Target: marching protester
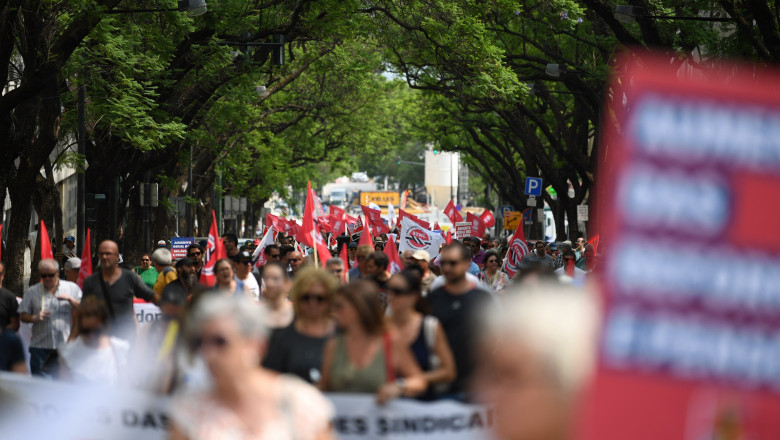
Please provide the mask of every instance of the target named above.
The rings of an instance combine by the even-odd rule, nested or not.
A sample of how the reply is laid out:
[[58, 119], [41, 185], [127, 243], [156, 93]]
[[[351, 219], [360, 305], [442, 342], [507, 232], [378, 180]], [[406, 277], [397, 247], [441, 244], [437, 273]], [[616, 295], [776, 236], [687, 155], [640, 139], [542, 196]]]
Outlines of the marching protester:
[[372, 246], [368, 245], [360, 245], [356, 247], [355, 258], [357, 265], [350, 269], [348, 273], [350, 280], [355, 280], [361, 278], [370, 277], [370, 273], [367, 266], [369, 256], [374, 252]]
[[590, 292], [554, 284], [540, 284], [508, 296], [502, 307], [485, 310], [480, 320], [479, 343], [475, 345], [480, 362], [474, 377], [475, 394], [481, 402], [490, 405], [495, 411], [494, 433], [500, 440], [562, 440], [574, 438], [574, 429], [578, 413], [576, 406], [595, 364], [596, 351], [596, 334], [598, 327], [598, 307]]
[[140, 276], [143, 282], [148, 288], [153, 289], [155, 284], [157, 280], [158, 274], [157, 270], [152, 266], [151, 254], [147, 253], [143, 253], [140, 262], [140, 266], [135, 266], [132, 271]]
[[243, 250], [236, 254], [232, 259], [235, 265], [235, 276], [236, 282], [243, 284], [255, 300], [260, 300], [261, 295], [260, 286], [258, 283], [256, 278], [251, 273], [253, 261], [252, 259], [252, 255], [248, 250]]
[[436, 275], [431, 271], [430, 264], [431, 256], [426, 250], [416, 250], [411, 254], [409, 263], [404, 263], [406, 268], [412, 265], [417, 265], [422, 269], [421, 290], [422, 295], [425, 296], [430, 292], [433, 282], [436, 278]]
[[504, 272], [500, 270], [501, 266], [501, 261], [499, 257], [499, 253], [493, 249], [486, 251], [484, 258], [484, 269], [480, 273], [478, 277], [481, 284], [486, 288], [498, 293], [502, 294], [504, 289], [509, 285], [510, 281], [509, 276]]
[[454, 356], [457, 374], [448, 391], [448, 396], [460, 400], [466, 400], [467, 386], [476, 364], [474, 353], [477, 332], [475, 318], [482, 308], [488, 306], [493, 300], [492, 294], [478, 287], [478, 282], [469, 281], [465, 274], [472, 263], [469, 249], [461, 243], [455, 242], [443, 249], [440, 263], [445, 285], [432, 291], [427, 297], [431, 313], [441, 323]]
[[333, 257], [326, 261], [325, 269], [330, 273], [334, 275], [337, 279], [342, 280], [344, 279], [345, 268], [344, 263], [341, 259], [337, 257]]
[[82, 291], [77, 284], [64, 280], [59, 280], [59, 263], [53, 259], [43, 259], [38, 263], [38, 268], [42, 281], [33, 285], [26, 291], [18, 310], [20, 314], [21, 322], [32, 323], [32, 336], [29, 347], [30, 359], [30, 371], [32, 375], [44, 376], [44, 363], [48, 360], [54, 361], [57, 351], [73, 338], [73, 312], [79, 305], [82, 298]]
[[203, 265], [203, 249], [198, 243], [193, 243], [188, 246], [187, 251], [187, 256], [193, 263], [193, 267], [195, 271], [197, 277], [200, 278], [201, 273]]
[[176, 279], [176, 272], [172, 266], [172, 254], [167, 248], [161, 247], [154, 250], [151, 256], [153, 265], [158, 273], [157, 279], [154, 285], [153, 290], [159, 295], [165, 287], [165, 286]]
[[84, 299], [79, 306], [76, 313], [79, 333], [75, 339], [59, 349], [59, 374], [61, 379], [84, 383], [95, 383], [109, 385], [115, 385], [127, 381], [123, 371], [127, 363], [130, 344], [126, 341], [109, 335], [107, 330], [108, 316], [106, 305], [93, 295]]
[[436, 389], [445, 390], [449, 384], [456, 376], [456, 370], [453, 355], [441, 325], [434, 316], [424, 315], [417, 310], [422, 300], [422, 287], [420, 279], [415, 272], [407, 269], [399, 273], [393, 274], [387, 284], [387, 291], [390, 307], [389, 322], [397, 330], [400, 341], [410, 348], [429, 385], [428, 389], [417, 398], [424, 400], [434, 400], [437, 396]]
[[254, 298], [247, 287], [243, 282], [237, 280], [235, 276], [235, 267], [229, 258], [224, 258], [219, 260], [215, 263], [214, 270], [216, 277], [216, 284], [209, 290], [227, 294], [238, 295], [243, 295]]
[[377, 283], [381, 291], [384, 291], [384, 287], [390, 276], [390, 274], [387, 270], [389, 260], [386, 254], [380, 251], [376, 251], [368, 255], [366, 262], [366, 273], [368, 278]]
[[81, 260], [76, 257], [71, 257], [66, 260], [64, 264], [64, 268], [65, 280], [72, 282], [77, 282], [80, 268], [81, 264]]
[[239, 253], [238, 244], [238, 239], [235, 233], [224, 233], [222, 237], [223, 244], [228, 258], [233, 257]]
[[207, 390], [185, 392], [177, 396], [172, 405], [171, 412], [172, 425], [170, 435], [171, 440], [230, 438], [294, 439], [308, 440], [332, 438], [331, 421], [334, 412], [331, 404], [312, 386], [293, 376], [281, 375], [257, 366], [265, 351], [267, 332], [264, 309], [258, 304], [242, 296], [227, 297], [216, 295], [207, 295], [195, 305], [187, 325], [187, 338], [190, 350], [202, 356], [211, 375], [213, 386]]
[[[136, 338], [137, 324], [133, 307], [133, 297], [156, 303], [159, 301], [160, 294], [148, 288], [137, 275], [128, 270], [122, 269], [118, 266], [119, 258], [118, 248], [115, 242], [108, 240], [101, 242], [98, 248], [98, 256], [101, 270], [85, 279], [83, 286], [84, 297], [95, 296], [104, 302], [108, 312], [108, 333], [133, 344]], [[160, 247], [157, 251], [163, 250], [170, 252]]]
[[262, 299], [268, 314], [268, 322], [269, 328], [274, 329], [287, 327], [293, 321], [294, 315], [294, 310], [293, 305], [288, 296], [291, 282], [287, 276], [286, 268], [276, 260], [265, 265], [264, 264], [262, 277], [265, 287]]
[[324, 347], [328, 339], [335, 333], [336, 327], [331, 315], [333, 302], [338, 282], [332, 275], [320, 269], [310, 267], [301, 270], [300, 276], [294, 281], [291, 292], [295, 316], [294, 321], [287, 327], [274, 331], [270, 340], [268, 351], [263, 363], [265, 367], [279, 372], [293, 374], [308, 382], [315, 384], [321, 379]]
[[324, 391], [362, 393], [374, 393], [380, 404], [401, 396], [415, 396], [425, 391], [427, 383], [408, 346], [399, 339], [396, 332], [388, 330], [382, 310], [376, 285], [372, 281], [356, 280], [338, 290], [334, 302], [334, 315], [342, 333], [328, 341], [325, 348], [322, 366], [322, 378], [318, 386]]
[[298, 251], [293, 251], [288, 254], [287, 260], [289, 264], [289, 270], [288, 275], [292, 280], [296, 275], [303, 264], [304, 261], [302, 253]]
[[544, 242], [540, 240], [534, 244], [534, 251], [526, 255], [523, 260], [533, 263], [538, 264], [542, 268], [547, 271], [552, 272], [554, 265], [554, 258], [547, 254], [546, 250], [546, 246]]
[[18, 331], [20, 326], [19, 315], [19, 304], [16, 295], [10, 290], [2, 286], [5, 275], [5, 264], [0, 260], [0, 329], [8, 329], [14, 332]]
[[177, 279], [166, 285], [163, 290], [163, 294], [167, 291], [174, 291], [186, 299], [191, 300], [193, 296], [199, 294], [204, 288], [199, 284], [195, 269], [195, 263], [190, 259], [186, 257], [176, 261], [175, 266]]

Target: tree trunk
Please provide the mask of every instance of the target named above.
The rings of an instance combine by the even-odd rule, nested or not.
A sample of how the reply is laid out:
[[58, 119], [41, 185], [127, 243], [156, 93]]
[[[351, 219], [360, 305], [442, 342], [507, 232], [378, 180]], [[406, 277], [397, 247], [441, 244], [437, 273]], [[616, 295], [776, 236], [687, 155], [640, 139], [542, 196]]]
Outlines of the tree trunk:
[[[3, 285], [18, 295], [22, 296], [24, 289], [24, 254], [28, 244], [28, 234], [31, 217], [32, 202], [35, 178], [35, 173], [32, 177], [18, 174], [16, 179], [8, 186], [12, 208], [7, 232], [3, 230], [3, 235], [6, 239], [6, 251], [3, 255], [3, 259], [6, 264], [6, 272]], [[35, 248], [35, 243], [31, 243], [31, 247]]]
[[[36, 180], [32, 200], [39, 219], [43, 219], [49, 232], [49, 237], [52, 242], [52, 250], [55, 258], [61, 263], [63, 241], [62, 232], [62, 216], [59, 191], [53, 183], [53, 174], [50, 180], [38, 174]], [[38, 268], [38, 264], [41, 258], [41, 235], [39, 230], [39, 232], [35, 250], [31, 256], [31, 280], [39, 280]], [[52, 168], [49, 164], [48, 168]]]

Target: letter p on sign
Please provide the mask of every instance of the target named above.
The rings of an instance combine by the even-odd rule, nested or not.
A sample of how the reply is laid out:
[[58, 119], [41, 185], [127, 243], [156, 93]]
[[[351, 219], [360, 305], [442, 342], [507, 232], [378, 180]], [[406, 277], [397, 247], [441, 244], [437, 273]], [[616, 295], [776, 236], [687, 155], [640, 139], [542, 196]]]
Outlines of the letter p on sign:
[[525, 187], [525, 194], [532, 196], [541, 196], [542, 188], [542, 179], [533, 177], [527, 177]]

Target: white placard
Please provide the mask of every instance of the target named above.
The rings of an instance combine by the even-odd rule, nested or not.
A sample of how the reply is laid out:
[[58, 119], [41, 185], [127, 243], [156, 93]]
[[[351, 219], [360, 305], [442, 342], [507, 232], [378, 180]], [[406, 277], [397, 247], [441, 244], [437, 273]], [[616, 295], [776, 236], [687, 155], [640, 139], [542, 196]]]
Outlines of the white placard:
[[527, 206], [530, 207], [536, 207], [536, 199], [534, 196], [530, 196], [527, 200]]
[[544, 223], [545, 221], [545, 210], [541, 208], [539, 209], [537, 209], [537, 219], [539, 223]]

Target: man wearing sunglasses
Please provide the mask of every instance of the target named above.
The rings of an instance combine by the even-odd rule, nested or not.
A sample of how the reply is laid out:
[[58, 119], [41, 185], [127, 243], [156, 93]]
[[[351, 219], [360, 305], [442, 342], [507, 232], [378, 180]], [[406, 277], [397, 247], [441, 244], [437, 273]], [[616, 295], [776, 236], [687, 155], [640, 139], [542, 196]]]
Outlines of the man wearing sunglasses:
[[38, 267], [41, 278], [41, 282], [30, 287], [25, 294], [19, 309], [21, 321], [25, 323], [32, 323], [32, 336], [29, 349], [30, 355], [30, 370], [32, 375], [42, 376], [44, 361], [58, 349], [64, 346], [71, 337], [71, 331], [73, 327], [73, 311], [79, 306], [82, 296], [82, 292], [78, 285], [72, 282], [59, 279], [59, 263], [53, 259], [44, 259], [39, 262]]
[[255, 300], [260, 300], [261, 292], [260, 286], [252, 273], [251, 273], [253, 266], [252, 254], [245, 250], [240, 252], [234, 257], [232, 259], [235, 266], [235, 273], [234, 277], [237, 282], [243, 282], [244, 284], [249, 290]]
[[189, 245], [187, 251], [187, 256], [192, 262], [193, 267], [198, 278], [200, 277], [203, 264], [203, 250], [199, 244], [195, 243]]
[[467, 385], [476, 363], [474, 357], [474, 338], [478, 331], [475, 327], [476, 315], [493, 300], [490, 293], [479, 288], [478, 284], [468, 279], [466, 275], [472, 263], [470, 249], [461, 243], [456, 242], [445, 247], [441, 255], [440, 264], [445, 282], [444, 286], [432, 290], [427, 297], [431, 314], [440, 321], [455, 358], [457, 377], [452, 383], [449, 392], [451, 397], [464, 400]]

